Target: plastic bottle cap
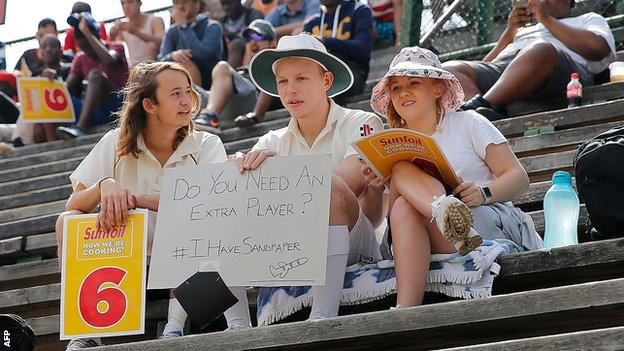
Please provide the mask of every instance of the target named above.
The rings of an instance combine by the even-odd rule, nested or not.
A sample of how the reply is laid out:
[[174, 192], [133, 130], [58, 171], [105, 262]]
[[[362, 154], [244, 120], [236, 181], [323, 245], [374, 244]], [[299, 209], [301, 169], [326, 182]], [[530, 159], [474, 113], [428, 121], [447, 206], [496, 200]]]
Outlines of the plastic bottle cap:
[[571, 185], [572, 183], [572, 179], [571, 174], [565, 171], [558, 171], [553, 174], [552, 179], [552, 183], [555, 184], [567, 184]]
[[573, 72], [571, 75], [571, 79], [577, 79], [578, 81], [579, 77], [579, 74], [577, 72]]

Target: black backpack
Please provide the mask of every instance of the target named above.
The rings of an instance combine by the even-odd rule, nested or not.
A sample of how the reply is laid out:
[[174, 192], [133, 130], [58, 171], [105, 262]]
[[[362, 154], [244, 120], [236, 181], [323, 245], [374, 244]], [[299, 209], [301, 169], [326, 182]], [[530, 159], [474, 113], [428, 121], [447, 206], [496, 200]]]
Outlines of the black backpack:
[[624, 236], [624, 124], [600, 134], [580, 147], [574, 159], [574, 164], [577, 188], [580, 196], [586, 206], [590, 223], [587, 227], [588, 232], [593, 225], [593, 229], [590, 234], [593, 241]]
[[0, 344], [0, 350], [5, 351], [30, 351], [34, 349], [36, 340], [36, 336], [32, 328], [19, 316], [12, 314], [0, 314], [0, 330], [2, 341]]

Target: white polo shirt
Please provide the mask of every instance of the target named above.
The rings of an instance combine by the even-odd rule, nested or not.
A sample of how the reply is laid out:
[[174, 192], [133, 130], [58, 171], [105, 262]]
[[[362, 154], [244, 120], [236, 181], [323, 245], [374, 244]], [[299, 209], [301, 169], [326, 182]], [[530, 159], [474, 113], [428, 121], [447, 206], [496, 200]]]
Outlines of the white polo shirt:
[[220, 163], [226, 161], [226, 153], [220, 138], [207, 132], [195, 131], [184, 139], [167, 161], [164, 168], [145, 145], [143, 139], [139, 137], [138, 146], [142, 151], [137, 159], [131, 156], [123, 156], [116, 163], [116, 143], [119, 130], [115, 129], [107, 132], [70, 176], [74, 190], [79, 182], [86, 187], [90, 187], [104, 177], [112, 176], [125, 188], [136, 195], [159, 195], [162, 186], [164, 169], [184, 166], [195, 165], [194, 157], [198, 164]]
[[354, 110], [343, 108], [330, 99], [330, 109], [325, 127], [318, 136], [311, 147], [307, 143], [299, 131], [297, 119], [291, 118], [288, 126], [277, 130], [273, 130], [261, 137], [252, 149], [267, 149], [276, 151], [281, 156], [286, 156], [320, 154], [331, 154], [334, 167], [341, 165], [345, 158], [358, 153], [350, 146], [352, 142], [369, 133], [383, 129], [383, 125], [379, 117], [372, 113], [359, 110]]

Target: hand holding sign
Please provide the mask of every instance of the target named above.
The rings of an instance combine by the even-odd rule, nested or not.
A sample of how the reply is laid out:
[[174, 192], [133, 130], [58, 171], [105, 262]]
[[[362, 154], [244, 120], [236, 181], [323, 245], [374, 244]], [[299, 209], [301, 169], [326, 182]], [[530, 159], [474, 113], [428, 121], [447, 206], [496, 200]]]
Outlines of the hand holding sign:
[[227, 163], [167, 169], [161, 194], [148, 285], [150, 289], [175, 287], [193, 274], [207, 261], [220, 261], [220, 274], [229, 286], [324, 285], [331, 178], [331, 159], [329, 155], [274, 157], [266, 158], [260, 167], [240, 174], [238, 165]]

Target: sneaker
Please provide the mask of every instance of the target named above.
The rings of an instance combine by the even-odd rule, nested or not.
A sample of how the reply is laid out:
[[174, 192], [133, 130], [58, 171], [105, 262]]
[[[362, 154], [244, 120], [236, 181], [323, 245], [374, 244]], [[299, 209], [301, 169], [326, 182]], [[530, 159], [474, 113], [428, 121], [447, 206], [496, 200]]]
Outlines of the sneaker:
[[85, 136], [85, 132], [75, 125], [72, 126], [68, 127], [61, 126], [57, 127], [56, 132], [57, 138], [64, 140], [69, 140]]
[[471, 110], [475, 110], [480, 107], [491, 107], [491, 104], [486, 100], [479, 94], [478, 94], [473, 97], [467, 101], [462, 104], [459, 109], [464, 111]]
[[405, 307], [399, 304], [395, 305], [397, 306], [390, 307], [390, 310], [393, 310], [404, 309]]
[[203, 112], [199, 114], [199, 116], [195, 119], [195, 123], [204, 126], [206, 126], [214, 128], [219, 128], [219, 120], [217, 115], [213, 113], [205, 113]]
[[181, 337], [183, 334], [183, 332], [178, 330], [170, 330], [172, 331], [164, 332], [157, 338], [160, 339], [165, 339], [170, 338]]
[[507, 118], [507, 116], [506, 109], [495, 106], [491, 106], [493, 107], [478, 107], [475, 111], [480, 114], [487, 118], [490, 121], [496, 121], [502, 119]]
[[259, 122], [256, 116], [253, 112], [246, 113], [248, 114], [238, 116], [234, 121], [237, 126], [240, 127], [249, 127]]
[[468, 206], [450, 194], [449, 196], [436, 197], [431, 204], [433, 217], [431, 221], [435, 220], [440, 231], [443, 235], [457, 250], [459, 254], [463, 256], [472, 251], [482, 243], [482, 238], [472, 227], [474, 220], [472, 213]]
[[69, 343], [66, 348], [66, 351], [78, 350], [81, 349], [95, 347], [100, 346], [102, 345], [101, 340], [97, 339], [72, 339]]

